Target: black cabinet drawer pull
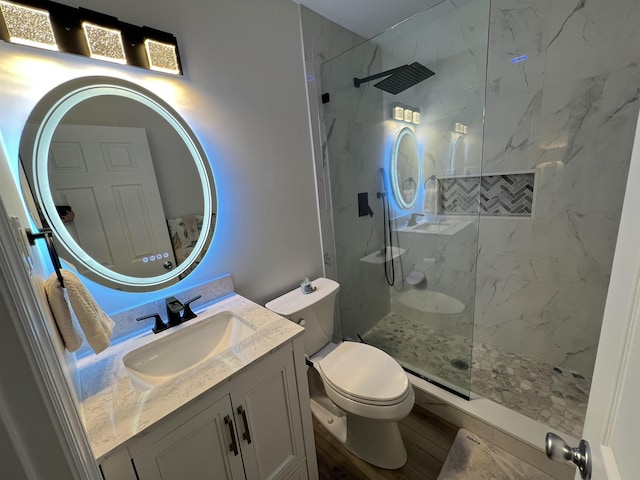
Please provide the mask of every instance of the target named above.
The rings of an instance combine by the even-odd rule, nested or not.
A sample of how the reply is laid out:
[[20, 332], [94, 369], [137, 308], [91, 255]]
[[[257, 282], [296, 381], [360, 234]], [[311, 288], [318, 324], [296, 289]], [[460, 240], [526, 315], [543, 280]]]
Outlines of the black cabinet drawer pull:
[[247, 441], [248, 444], [251, 444], [251, 438], [248, 423], [246, 412], [241, 405], [237, 407], [237, 412], [242, 416], [244, 428], [243, 438]]
[[234, 430], [233, 422], [229, 416], [230, 415], [226, 415], [224, 418], [224, 422], [228, 425], [231, 438], [231, 444], [229, 445], [230, 451], [232, 451], [236, 457], [239, 454], [238, 447]]

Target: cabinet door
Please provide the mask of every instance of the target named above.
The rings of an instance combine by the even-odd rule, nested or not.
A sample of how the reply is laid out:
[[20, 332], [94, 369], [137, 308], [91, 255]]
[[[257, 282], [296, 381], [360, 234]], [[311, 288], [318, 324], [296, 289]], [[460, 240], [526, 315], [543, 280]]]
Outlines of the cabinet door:
[[275, 352], [238, 377], [232, 392], [232, 400], [236, 422], [239, 433], [246, 475], [249, 480], [284, 479], [298, 467], [305, 457], [300, 409], [291, 348], [284, 348]]
[[[177, 480], [244, 479], [243, 461], [239, 451], [237, 432], [233, 423], [233, 416], [229, 397], [225, 396], [214, 404], [158, 439], [149, 439], [152, 443], [133, 455], [133, 461], [140, 480]], [[146, 443], [144, 437], [139, 440]]]

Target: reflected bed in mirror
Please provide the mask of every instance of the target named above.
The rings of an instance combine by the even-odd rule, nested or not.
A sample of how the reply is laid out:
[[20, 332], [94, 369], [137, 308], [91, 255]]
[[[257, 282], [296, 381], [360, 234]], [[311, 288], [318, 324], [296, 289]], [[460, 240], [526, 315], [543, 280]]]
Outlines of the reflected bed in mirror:
[[401, 130], [397, 134], [393, 145], [391, 163], [391, 176], [393, 192], [399, 206], [406, 210], [412, 208], [415, 203], [417, 196], [418, 183], [420, 178], [417, 140], [413, 132], [410, 128], [406, 127]]
[[71, 263], [82, 275], [109, 287], [129, 291], [151, 291], [176, 283], [195, 268], [211, 243], [217, 210], [216, 192], [211, 168], [201, 145], [185, 121], [160, 98], [138, 86], [118, 79], [101, 77], [87, 77], [63, 84], [49, 93], [38, 103], [28, 120], [21, 138], [20, 155], [29, 185], [23, 185], [24, 196], [35, 196], [38, 212], [34, 214], [34, 221], [52, 229], [61, 257]]

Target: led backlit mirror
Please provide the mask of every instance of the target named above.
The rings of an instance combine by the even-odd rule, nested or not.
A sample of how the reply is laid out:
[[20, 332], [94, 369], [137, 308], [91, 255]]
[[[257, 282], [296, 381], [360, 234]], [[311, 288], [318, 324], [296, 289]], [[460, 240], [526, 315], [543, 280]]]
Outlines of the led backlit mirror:
[[413, 207], [417, 197], [419, 177], [419, 168], [418, 147], [415, 135], [410, 128], [406, 127], [401, 130], [397, 134], [393, 145], [391, 163], [391, 174], [393, 193], [400, 207], [407, 210]]
[[[162, 100], [139, 86], [113, 78], [93, 77], [69, 82], [55, 89], [40, 101], [30, 116], [21, 139], [20, 156], [39, 208], [36, 223], [46, 224], [52, 229], [61, 257], [71, 263], [81, 274], [109, 287], [131, 291], [146, 291], [158, 289], [175, 283], [192, 271], [206, 252], [213, 235], [217, 206], [215, 189], [211, 168], [201, 145], [185, 121]], [[25, 195], [30, 194], [28, 185], [23, 185]]]

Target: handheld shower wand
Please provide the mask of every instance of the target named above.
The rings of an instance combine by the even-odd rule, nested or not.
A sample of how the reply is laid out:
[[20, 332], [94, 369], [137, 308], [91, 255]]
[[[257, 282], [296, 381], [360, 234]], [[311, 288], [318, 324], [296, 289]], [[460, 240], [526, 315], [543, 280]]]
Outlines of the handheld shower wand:
[[[385, 244], [383, 252], [385, 256], [385, 260], [383, 262], [386, 280], [389, 286], [393, 286], [395, 282], [395, 269], [393, 253], [393, 240], [391, 224], [391, 217], [388, 197], [385, 188], [386, 173], [384, 168], [380, 168], [381, 182], [381, 191], [377, 193], [377, 198], [382, 198], [383, 210], [383, 240]], [[387, 250], [389, 250], [389, 256], [391, 264], [389, 269], [387, 258]], [[388, 245], [386, 245], [387, 241], [388, 237]]]

